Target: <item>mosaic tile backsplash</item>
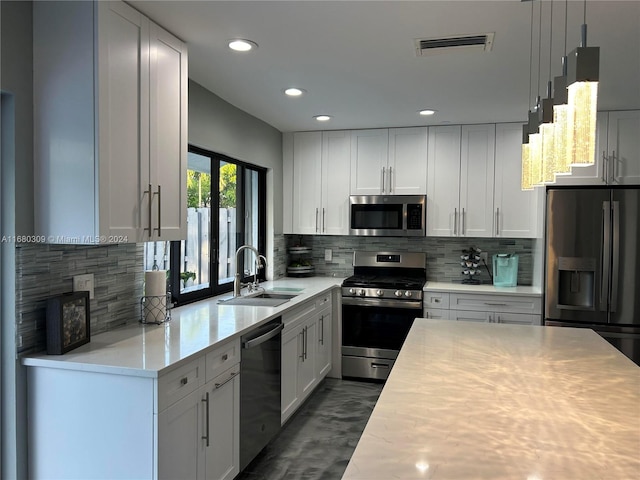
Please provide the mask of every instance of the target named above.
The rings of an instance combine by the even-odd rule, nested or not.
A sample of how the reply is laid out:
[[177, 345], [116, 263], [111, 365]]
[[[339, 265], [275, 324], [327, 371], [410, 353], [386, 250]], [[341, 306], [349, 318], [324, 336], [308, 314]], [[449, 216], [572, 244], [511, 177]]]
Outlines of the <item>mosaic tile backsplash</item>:
[[16, 247], [16, 311], [18, 336], [17, 340], [18, 350], [22, 354], [40, 351], [46, 349], [46, 298], [73, 291], [72, 276], [94, 273], [94, 299], [90, 300], [91, 335], [106, 331], [127, 323], [137, 322], [140, 315], [140, 300], [142, 295], [144, 277], [143, 266], [143, 244], [124, 244], [104, 246], [82, 246], [31, 244], [24, 244]]
[[[287, 247], [301, 245], [312, 247], [311, 260], [315, 268], [315, 274], [319, 276], [328, 276], [345, 277], [353, 274], [353, 252], [357, 250], [368, 251], [426, 252], [427, 256], [427, 280], [444, 282], [459, 281], [466, 277], [461, 274], [460, 257], [462, 251], [474, 245], [489, 254], [488, 267], [492, 270], [491, 259], [493, 254], [500, 253], [519, 254], [518, 285], [531, 285], [533, 280], [533, 239], [478, 238], [418, 237], [368, 237], [346, 236], [313, 236], [287, 235]], [[482, 283], [492, 283], [486, 268], [482, 267], [479, 279]], [[332, 261], [325, 261], [325, 252], [329, 248], [332, 252]]]

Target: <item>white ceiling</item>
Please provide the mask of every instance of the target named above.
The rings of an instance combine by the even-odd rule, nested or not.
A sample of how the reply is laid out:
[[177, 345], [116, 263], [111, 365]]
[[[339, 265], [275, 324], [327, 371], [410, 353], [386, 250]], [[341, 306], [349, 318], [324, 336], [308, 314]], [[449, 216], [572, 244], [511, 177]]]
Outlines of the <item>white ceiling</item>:
[[[230, 103], [282, 131], [361, 128], [466, 123], [523, 121], [537, 91], [544, 97], [551, 63], [551, 76], [560, 75], [565, 33], [565, 5], [568, 5], [567, 51], [579, 46], [584, 1], [540, 0], [533, 3], [514, 0], [490, 1], [175, 1], [132, 1], [128, 2], [189, 44], [189, 77]], [[640, 109], [640, 0], [586, 2], [589, 46], [600, 46], [599, 110]], [[491, 52], [460, 52], [424, 57], [416, 57], [413, 39], [496, 32]], [[227, 48], [228, 38], [249, 38], [260, 45], [253, 53], [237, 54]], [[281, 91], [290, 85], [308, 90], [302, 98], [287, 98]], [[417, 110], [428, 107], [439, 111], [433, 118], [418, 117]], [[311, 118], [320, 113], [334, 116], [330, 122], [321, 124]], [[550, 11], [553, 15], [551, 56], [549, 50]], [[538, 48], [539, 15], [542, 6], [542, 34]], [[530, 55], [532, 22], [533, 26], [533, 59]]]

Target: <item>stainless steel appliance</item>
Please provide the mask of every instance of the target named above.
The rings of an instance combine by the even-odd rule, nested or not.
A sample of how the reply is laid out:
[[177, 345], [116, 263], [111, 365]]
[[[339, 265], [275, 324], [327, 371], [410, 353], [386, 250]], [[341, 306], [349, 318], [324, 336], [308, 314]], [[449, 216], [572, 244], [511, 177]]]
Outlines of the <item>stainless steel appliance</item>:
[[241, 338], [240, 397], [240, 470], [244, 469], [280, 430], [281, 424], [281, 333], [283, 326], [280, 316], [278, 318], [256, 329], [249, 334]]
[[640, 366], [640, 187], [595, 188], [552, 188], [547, 191], [547, 201], [545, 308], [545, 325], [580, 327], [593, 329]]
[[384, 236], [424, 236], [426, 225], [426, 195], [392, 195], [386, 196], [376, 195], [366, 196], [350, 196], [350, 235]]
[[422, 289], [426, 280], [426, 255], [421, 253], [359, 252], [354, 252], [354, 275], [344, 280], [342, 286], [342, 376], [383, 380], [387, 378], [403, 343], [415, 318], [422, 316]]

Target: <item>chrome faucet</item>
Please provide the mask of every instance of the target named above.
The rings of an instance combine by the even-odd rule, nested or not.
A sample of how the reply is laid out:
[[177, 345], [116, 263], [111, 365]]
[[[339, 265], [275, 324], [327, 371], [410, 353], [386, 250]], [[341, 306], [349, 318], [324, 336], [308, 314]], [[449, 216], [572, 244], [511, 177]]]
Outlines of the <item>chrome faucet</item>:
[[[246, 249], [253, 251], [256, 257], [256, 265], [264, 258], [264, 266], [266, 266], [266, 258], [260, 254], [257, 249], [250, 245], [244, 245], [239, 247], [236, 251], [235, 255], [236, 267], [236, 273], [234, 279], [234, 297], [239, 297], [242, 287], [250, 284], [243, 284], [241, 281], [242, 276], [240, 272], [241, 272], [241, 268], [240, 264], [239, 257], [240, 252]], [[257, 267], [254, 276], [254, 284], [252, 285], [257, 285], [257, 272], [258, 268]]]

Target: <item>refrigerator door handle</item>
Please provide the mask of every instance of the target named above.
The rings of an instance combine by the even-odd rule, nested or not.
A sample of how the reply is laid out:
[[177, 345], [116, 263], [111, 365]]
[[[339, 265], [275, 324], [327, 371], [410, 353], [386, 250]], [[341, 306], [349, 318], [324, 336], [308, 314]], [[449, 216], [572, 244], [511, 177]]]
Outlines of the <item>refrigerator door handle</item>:
[[620, 201], [612, 201], [612, 222], [613, 226], [612, 231], [612, 265], [611, 288], [611, 293], [609, 301], [610, 303], [610, 312], [616, 312], [617, 304], [619, 278], [619, 269], [620, 231]]
[[609, 288], [610, 270], [611, 248], [611, 201], [604, 201], [602, 211], [603, 218], [602, 233], [602, 247], [601, 270], [601, 286], [599, 307], [601, 311], [606, 311], [608, 308]]

